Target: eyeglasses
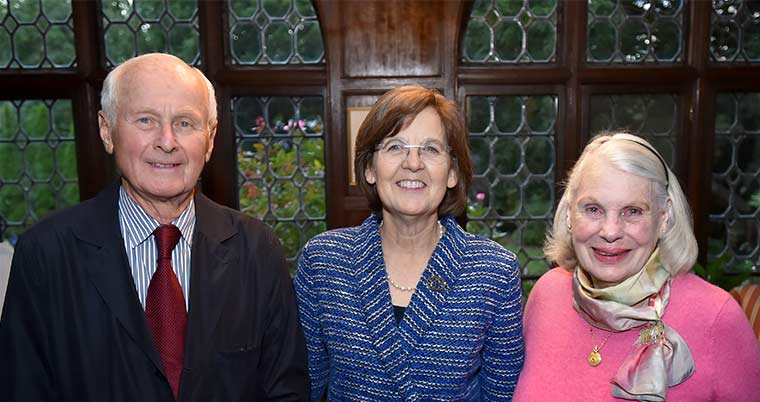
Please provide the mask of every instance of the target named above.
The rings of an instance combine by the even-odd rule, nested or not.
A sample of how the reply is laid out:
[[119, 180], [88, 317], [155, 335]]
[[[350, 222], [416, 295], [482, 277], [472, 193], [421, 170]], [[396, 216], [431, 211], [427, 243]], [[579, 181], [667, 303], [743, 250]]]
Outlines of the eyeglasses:
[[618, 210], [613, 209], [606, 211], [599, 206], [595, 205], [581, 206], [577, 212], [577, 217], [590, 224], [597, 224], [606, 220], [608, 212], [618, 216], [626, 224], [636, 224], [641, 222], [652, 215], [652, 211], [643, 208], [630, 206], [622, 208]]
[[444, 163], [449, 157], [450, 148], [435, 140], [427, 141], [422, 144], [406, 144], [402, 139], [389, 139], [377, 146], [376, 150], [383, 159], [393, 162], [399, 163], [408, 157], [411, 149], [416, 148], [420, 159], [424, 162], [435, 165]]

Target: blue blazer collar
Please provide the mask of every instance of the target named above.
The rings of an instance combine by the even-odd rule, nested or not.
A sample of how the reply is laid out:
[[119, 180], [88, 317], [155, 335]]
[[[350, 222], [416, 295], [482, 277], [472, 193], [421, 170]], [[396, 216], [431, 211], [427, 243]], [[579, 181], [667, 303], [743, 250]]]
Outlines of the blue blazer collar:
[[397, 326], [393, 314], [379, 231], [379, 220], [373, 215], [366, 219], [360, 227], [353, 251], [356, 258], [356, 271], [357, 295], [360, 300], [372, 341], [384, 370], [394, 380], [405, 399], [414, 399], [414, 391], [409, 373], [408, 360], [446, 302], [448, 296], [454, 287], [461, 268], [467, 235], [452, 217], [447, 216], [440, 219], [446, 231], [434, 251], [422, 276], [401, 323]]

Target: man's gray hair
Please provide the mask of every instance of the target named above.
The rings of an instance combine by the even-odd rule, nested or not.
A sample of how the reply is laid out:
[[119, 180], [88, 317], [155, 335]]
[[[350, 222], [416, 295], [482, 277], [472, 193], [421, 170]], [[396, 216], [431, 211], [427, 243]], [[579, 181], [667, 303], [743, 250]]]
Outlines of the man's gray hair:
[[208, 123], [209, 127], [213, 126], [217, 120], [217, 105], [214, 88], [203, 72], [196, 68], [188, 65], [182, 60], [175, 56], [169, 54], [159, 53], [148, 53], [130, 59], [121, 64], [114, 69], [106, 76], [101, 94], [101, 106], [103, 111], [106, 115], [110, 125], [115, 126], [118, 113], [118, 93], [119, 81], [125, 72], [129, 71], [135, 64], [145, 60], [161, 58], [173, 60], [187, 66], [197, 73], [202, 79], [206, 86], [208, 95]]

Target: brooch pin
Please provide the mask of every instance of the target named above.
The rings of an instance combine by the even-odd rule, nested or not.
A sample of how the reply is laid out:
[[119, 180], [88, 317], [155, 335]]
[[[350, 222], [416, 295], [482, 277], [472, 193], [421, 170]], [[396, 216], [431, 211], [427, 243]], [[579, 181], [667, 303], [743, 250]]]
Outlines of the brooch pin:
[[640, 334], [639, 341], [642, 344], [651, 344], [656, 342], [662, 338], [664, 331], [664, 327], [663, 322], [659, 320], [654, 323], [646, 325], [645, 327], [640, 330]]
[[447, 286], [447, 284], [445, 280], [440, 276], [436, 275], [432, 275], [427, 281], [427, 287], [431, 290], [440, 292], [441, 291], [446, 290]]

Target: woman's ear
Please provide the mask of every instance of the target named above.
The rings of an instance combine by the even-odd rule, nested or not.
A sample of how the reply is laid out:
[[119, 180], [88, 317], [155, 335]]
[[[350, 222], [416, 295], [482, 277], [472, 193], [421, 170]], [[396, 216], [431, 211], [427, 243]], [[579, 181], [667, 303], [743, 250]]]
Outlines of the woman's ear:
[[457, 185], [458, 181], [458, 173], [454, 166], [452, 165], [449, 170], [448, 174], [447, 183], [447, 187], [449, 188], [453, 188]]
[[670, 212], [672, 208], [672, 200], [668, 199], [665, 207], [661, 214], [660, 227], [660, 237], [667, 231], [669, 226]]
[[365, 172], [364, 173], [366, 182], [372, 185], [376, 183], [376, 179], [375, 168], [370, 164], [365, 168]]

